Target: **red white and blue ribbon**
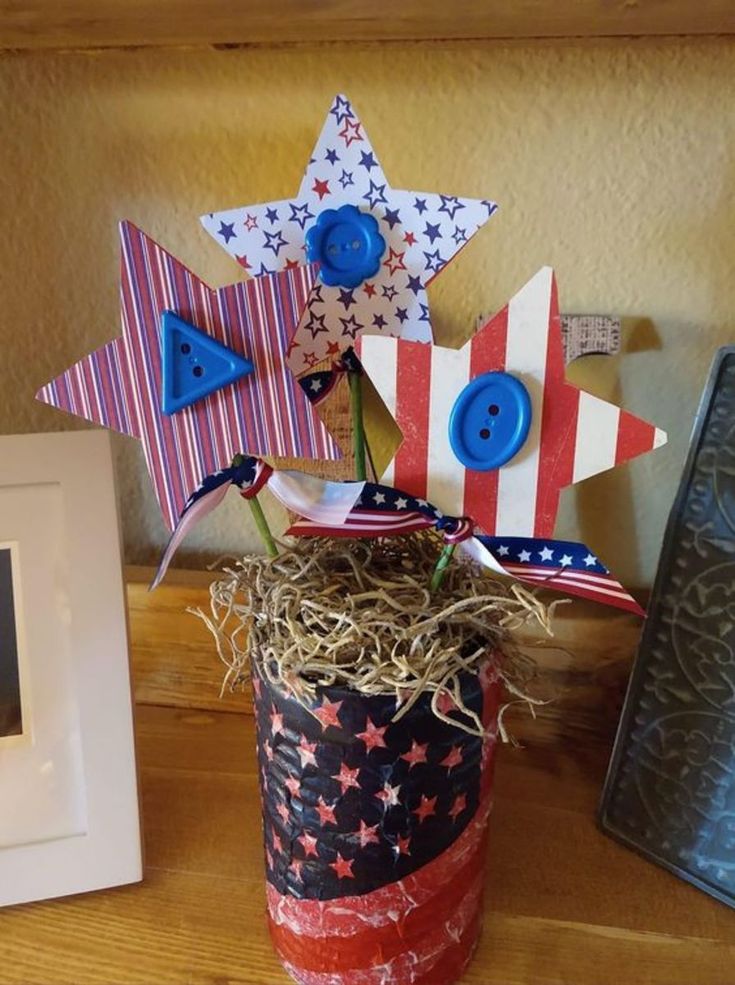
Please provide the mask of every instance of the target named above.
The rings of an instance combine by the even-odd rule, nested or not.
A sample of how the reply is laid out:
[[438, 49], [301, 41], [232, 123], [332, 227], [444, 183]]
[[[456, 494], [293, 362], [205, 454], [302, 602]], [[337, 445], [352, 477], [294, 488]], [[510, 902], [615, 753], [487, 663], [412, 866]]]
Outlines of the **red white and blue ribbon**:
[[232, 465], [207, 477], [189, 498], [170, 538], [151, 586], [151, 591], [161, 583], [176, 552], [185, 538], [200, 521], [220, 505], [233, 485], [245, 499], [253, 498], [266, 486], [286, 509], [320, 523], [337, 527], [344, 523], [364, 487], [364, 482], [332, 482], [292, 470], [275, 470], [267, 463], [254, 457], [237, 456]]
[[462, 549], [474, 560], [501, 573], [529, 584], [588, 599], [643, 616], [645, 611], [590, 550], [587, 546], [576, 542], [530, 538], [513, 538], [491, 537], [479, 535], [462, 544]]
[[349, 348], [336, 360], [332, 364], [331, 368], [304, 375], [299, 378], [299, 383], [305, 395], [313, 405], [317, 405], [329, 396], [343, 377], [348, 373], [362, 374], [362, 367], [353, 349]]
[[501, 538], [474, 535], [472, 522], [467, 518], [448, 517], [427, 501], [381, 484], [365, 483], [361, 494], [341, 525], [335, 527], [305, 518], [297, 520], [286, 532], [291, 535], [359, 538], [396, 536], [433, 528], [441, 532], [446, 543], [455, 543], [475, 561], [497, 573], [523, 582], [577, 596], [642, 615], [643, 611], [635, 600], [585, 545], [572, 542], [533, 538]]

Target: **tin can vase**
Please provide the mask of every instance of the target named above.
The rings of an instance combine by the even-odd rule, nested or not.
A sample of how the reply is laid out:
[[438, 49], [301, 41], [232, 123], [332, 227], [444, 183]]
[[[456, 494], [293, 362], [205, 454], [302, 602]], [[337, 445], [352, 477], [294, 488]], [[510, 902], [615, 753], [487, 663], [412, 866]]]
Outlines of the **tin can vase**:
[[[461, 701], [483, 721], [485, 736], [472, 735], [433, 714], [430, 694], [423, 694], [397, 722], [395, 698], [368, 695], [340, 686], [319, 688], [308, 709], [255, 669], [253, 673], [266, 862], [268, 922], [275, 949], [292, 979], [304, 985], [449, 985], [461, 976], [475, 949], [480, 929], [487, 823], [491, 805], [492, 776], [500, 685], [492, 658], [476, 672], [459, 675]], [[457, 711], [449, 698], [440, 707], [450, 717]]]

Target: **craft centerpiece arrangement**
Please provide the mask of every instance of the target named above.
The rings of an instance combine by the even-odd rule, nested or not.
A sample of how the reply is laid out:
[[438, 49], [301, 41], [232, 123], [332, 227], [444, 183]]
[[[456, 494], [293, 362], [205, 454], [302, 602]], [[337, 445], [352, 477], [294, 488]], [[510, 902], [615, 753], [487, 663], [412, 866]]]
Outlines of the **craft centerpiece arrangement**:
[[[40, 390], [40, 400], [141, 440], [158, 501], [172, 533], [155, 582], [159, 582], [184, 535], [235, 487], [250, 505], [268, 556], [246, 557], [213, 585], [210, 624], [231, 685], [253, 678], [265, 837], [268, 913], [273, 942], [290, 975], [305, 985], [446, 985], [462, 974], [477, 940], [483, 883], [483, 856], [502, 688], [522, 692], [525, 666], [514, 650], [514, 632], [529, 621], [548, 632], [548, 613], [531, 588], [541, 585], [639, 613], [636, 602], [586, 545], [552, 539], [561, 489], [664, 443], [658, 429], [567, 383], [555, 281], [544, 267], [458, 351], [433, 345], [426, 286], [496, 211], [496, 203], [391, 188], [349, 100], [336, 96], [295, 198], [208, 214], [203, 225], [249, 275], [247, 279], [213, 290], [137, 227], [122, 223], [121, 334]], [[404, 435], [383, 475], [370, 474], [361, 398], [366, 374]], [[349, 391], [353, 449], [341, 449], [319, 414], [346, 387]], [[274, 540], [257, 497], [266, 487], [292, 514], [290, 548]], [[346, 451], [350, 480], [329, 482], [317, 475], [325, 462], [338, 462]], [[278, 467], [284, 457], [308, 460], [302, 472]]]

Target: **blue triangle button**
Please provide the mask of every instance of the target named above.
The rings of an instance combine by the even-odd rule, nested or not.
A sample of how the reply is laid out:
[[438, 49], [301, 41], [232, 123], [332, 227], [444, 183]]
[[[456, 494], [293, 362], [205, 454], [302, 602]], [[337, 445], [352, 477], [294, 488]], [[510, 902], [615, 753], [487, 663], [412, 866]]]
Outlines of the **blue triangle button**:
[[163, 311], [162, 316], [162, 413], [171, 415], [254, 371], [254, 364], [248, 359], [238, 354], [179, 317], [173, 311]]

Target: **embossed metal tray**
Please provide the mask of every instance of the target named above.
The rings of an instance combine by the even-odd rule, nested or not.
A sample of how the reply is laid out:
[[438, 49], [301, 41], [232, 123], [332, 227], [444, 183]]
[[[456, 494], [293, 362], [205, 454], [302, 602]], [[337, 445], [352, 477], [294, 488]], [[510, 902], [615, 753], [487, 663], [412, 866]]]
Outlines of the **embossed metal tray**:
[[681, 484], [672, 508], [648, 614], [628, 690], [601, 801], [599, 820], [603, 831], [729, 905], [735, 907], [735, 345], [718, 350], [699, 407]]

